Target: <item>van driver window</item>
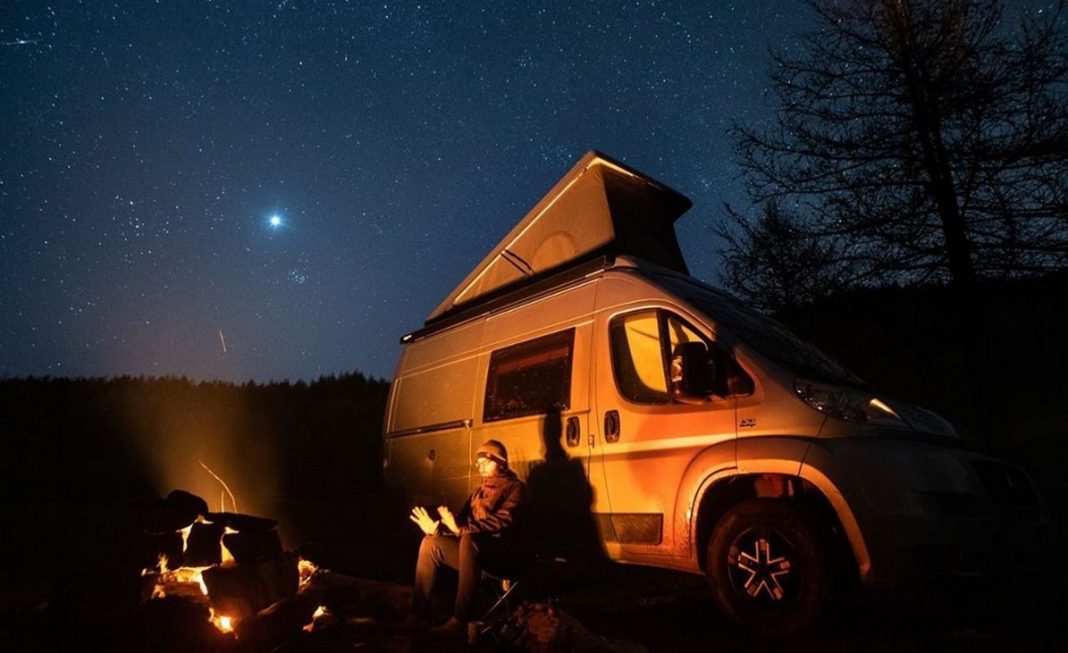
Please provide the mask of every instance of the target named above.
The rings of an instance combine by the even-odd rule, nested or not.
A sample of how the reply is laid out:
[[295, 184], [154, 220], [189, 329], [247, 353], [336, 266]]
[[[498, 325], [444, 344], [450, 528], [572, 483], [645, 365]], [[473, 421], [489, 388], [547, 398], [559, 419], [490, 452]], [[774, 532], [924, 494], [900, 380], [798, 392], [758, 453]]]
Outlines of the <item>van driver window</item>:
[[554, 408], [562, 410], [569, 409], [574, 329], [569, 330], [495, 351], [491, 356], [487, 382], [483, 418], [485, 422], [545, 413]]
[[660, 334], [660, 318], [655, 310], [624, 315], [613, 320], [610, 327], [613, 368], [619, 389], [626, 398], [639, 403], [669, 403], [670, 399], [668, 394], [663, 350]]
[[618, 388], [623, 396], [636, 403], [671, 403], [667, 385], [667, 364], [670, 354], [679, 343], [700, 342], [705, 344], [709, 355], [716, 367], [723, 372], [717, 376], [709, 390], [711, 394], [722, 397], [732, 394], [751, 394], [753, 382], [731, 359], [728, 352], [707, 339], [680, 318], [664, 311], [649, 310], [616, 317], [610, 324], [610, 337], [613, 368]]

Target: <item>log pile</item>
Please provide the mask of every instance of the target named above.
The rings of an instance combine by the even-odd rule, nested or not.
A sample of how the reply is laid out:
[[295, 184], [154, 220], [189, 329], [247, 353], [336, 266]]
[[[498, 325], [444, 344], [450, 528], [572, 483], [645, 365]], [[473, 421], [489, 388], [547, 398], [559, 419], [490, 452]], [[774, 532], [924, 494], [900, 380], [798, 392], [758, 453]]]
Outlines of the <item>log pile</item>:
[[169, 598], [172, 606], [179, 600], [190, 607], [183, 615], [206, 611], [205, 620], [224, 632], [230, 632], [239, 623], [253, 617], [262, 610], [295, 595], [299, 585], [298, 561], [295, 554], [283, 551], [275, 520], [230, 512], [210, 512], [204, 500], [187, 492], [175, 490], [164, 499], [153, 504], [147, 510], [141, 527], [149, 554], [157, 563], [143, 572], [142, 597], [142, 612], [167, 611], [151, 602]]
[[[186, 651], [239, 652], [352, 650], [354, 640], [366, 651], [410, 651], [411, 639], [395, 634], [393, 626], [406, 614], [412, 595], [407, 586], [358, 579], [315, 567], [295, 552], [284, 551], [273, 519], [229, 512], [209, 512], [203, 499], [178, 489], [147, 510], [142, 529], [148, 556], [160, 564], [142, 573], [142, 605], [127, 636], [127, 651]], [[221, 617], [225, 615], [227, 628], [222, 627]]]

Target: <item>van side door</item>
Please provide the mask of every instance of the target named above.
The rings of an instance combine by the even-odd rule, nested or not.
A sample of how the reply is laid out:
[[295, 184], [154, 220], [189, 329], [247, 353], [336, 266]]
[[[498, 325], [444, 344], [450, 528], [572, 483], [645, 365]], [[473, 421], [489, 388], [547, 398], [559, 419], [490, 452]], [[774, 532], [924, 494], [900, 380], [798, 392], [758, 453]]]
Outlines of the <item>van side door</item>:
[[488, 439], [500, 440], [508, 449], [511, 466], [528, 485], [530, 539], [541, 556], [574, 559], [600, 554], [600, 549], [591, 514], [592, 491], [589, 483], [590, 377], [595, 279], [581, 285], [489, 317], [484, 338], [484, 372], [473, 440], [474, 447]]

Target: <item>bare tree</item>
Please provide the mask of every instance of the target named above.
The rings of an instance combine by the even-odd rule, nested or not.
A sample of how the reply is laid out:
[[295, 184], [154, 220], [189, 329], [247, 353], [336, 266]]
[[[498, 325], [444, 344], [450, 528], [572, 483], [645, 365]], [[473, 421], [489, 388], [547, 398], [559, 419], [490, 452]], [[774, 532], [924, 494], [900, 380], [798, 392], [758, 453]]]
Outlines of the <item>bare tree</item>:
[[[1062, 5], [1008, 24], [1000, 0], [810, 0], [819, 26], [803, 38], [799, 55], [774, 54], [771, 80], [780, 105], [773, 126], [765, 131], [736, 126], [732, 131], [750, 196], [758, 205], [773, 201], [798, 207], [789, 226], [777, 229], [800, 243], [817, 241], [829, 260], [823, 261], [820, 274], [835, 265], [841, 278], [862, 284], [950, 280], [969, 295], [978, 276], [1012, 276], [1062, 268], [1068, 263], [1068, 61]], [[727, 275], [740, 277], [732, 265], [769, 263], [745, 248], [762, 245], [759, 225], [727, 244]], [[740, 222], [728, 212], [722, 225]]]
[[832, 289], [841, 289], [850, 282], [835, 243], [806, 235], [799, 216], [787, 213], [773, 199], [764, 205], [762, 215], [754, 222], [726, 206], [724, 218], [715, 230], [723, 242], [724, 265], [720, 273], [724, 283], [759, 309], [774, 312], [800, 305], [825, 295]]

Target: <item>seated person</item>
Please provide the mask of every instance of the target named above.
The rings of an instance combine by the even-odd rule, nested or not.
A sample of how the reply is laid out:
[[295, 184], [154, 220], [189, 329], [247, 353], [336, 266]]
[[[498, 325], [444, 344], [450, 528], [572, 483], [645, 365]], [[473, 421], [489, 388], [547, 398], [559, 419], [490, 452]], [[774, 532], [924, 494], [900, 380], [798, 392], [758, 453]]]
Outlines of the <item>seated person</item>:
[[519, 541], [517, 528], [526, 504], [526, 486], [508, 466], [508, 454], [503, 444], [495, 440], [488, 440], [479, 447], [476, 454], [476, 463], [481, 479], [480, 486], [469, 498], [455, 516], [445, 505], [437, 508], [439, 519], [434, 519], [421, 505], [413, 508], [410, 518], [426, 534], [421, 544], [416, 569], [412, 611], [415, 618], [426, 619], [429, 615], [429, 599], [435, 583], [439, 567], [444, 564], [459, 571], [458, 586], [452, 618], [430, 632], [440, 636], [458, 636], [466, 632], [466, 624], [471, 618], [472, 603], [484, 568], [491, 570], [506, 568], [522, 560], [523, 542]]

